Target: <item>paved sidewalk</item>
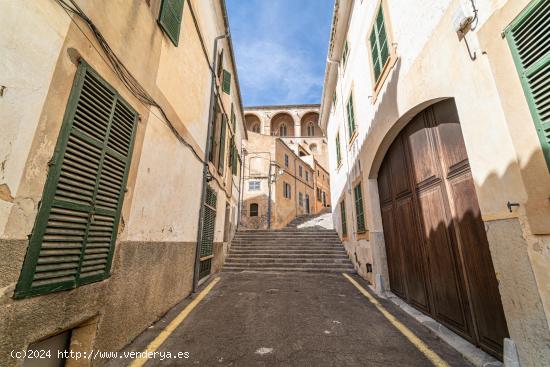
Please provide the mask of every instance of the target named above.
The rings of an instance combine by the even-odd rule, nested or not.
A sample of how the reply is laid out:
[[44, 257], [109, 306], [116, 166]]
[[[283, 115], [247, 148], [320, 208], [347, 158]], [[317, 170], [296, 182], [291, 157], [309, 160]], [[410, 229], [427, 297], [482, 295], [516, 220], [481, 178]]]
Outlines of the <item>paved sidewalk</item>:
[[[288, 274], [226, 273], [220, 275], [221, 280], [159, 348], [158, 352], [189, 352], [190, 359], [168, 360], [150, 359], [144, 366], [312, 366], [432, 366], [430, 360], [402, 334], [341, 274]], [[429, 331], [390, 302], [380, 300], [382, 306], [397, 318], [450, 366], [471, 366], [463, 357]], [[126, 350], [142, 351], [190, 301], [185, 301], [139, 337]], [[107, 365], [111, 367], [130, 365], [130, 361], [116, 360]], [[365, 283], [357, 277], [354, 278], [366, 288]]]

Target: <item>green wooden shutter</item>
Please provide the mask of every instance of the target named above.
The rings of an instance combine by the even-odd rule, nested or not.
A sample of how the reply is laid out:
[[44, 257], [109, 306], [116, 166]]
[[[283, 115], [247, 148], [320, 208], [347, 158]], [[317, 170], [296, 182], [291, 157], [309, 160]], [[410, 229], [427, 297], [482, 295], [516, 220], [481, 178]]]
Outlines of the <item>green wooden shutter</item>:
[[15, 294], [19, 298], [68, 289], [108, 277], [115, 243], [135, 134], [137, 114], [103, 79], [85, 63], [81, 61], [71, 92], [54, 155], [53, 164], [50, 168], [40, 207], [30, 239], [28, 250]]
[[358, 233], [361, 233], [366, 231], [365, 221], [364, 216], [364, 211], [362, 195], [361, 185], [359, 182], [359, 184], [355, 186], [354, 190], [355, 200], [355, 205], [357, 220], [357, 229]]
[[219, 154], [218, 167], [218, 171], [222, 176], [224, 171], [225, 159], [226, 136], [227, 123], [227, 120], [224, 114], [222, 117], [222, 121], [220, 137], [219, 144]]
[[336, 153], [337, 161], [337, 165], [340, 165], [341, 163], [341, 156], [340, 143], [339, 132], [336, 137], [336, 142], [335, 140], [336, 148]]
[[550, 171], [550, 48], [550, 23], [549, 19], [550, 9], [550, 0], [538, 0], [531, 3], [505, 31], [521, 81], [528, 104], [531, 112], [548, 168]]
[[176, 47], [178, 45], [183, 11], [184, 4], [184, 0], [163, 0], [161, 6], [158, 21], [159, 24], [163, 30], [173, 43]]
[[222, 88], [223, 92], [227, 94], [230, 94], [231, 86], [231, 73], [224, 69], [223, 71], [223, 75]]
[[235, 133], [236, 131], [236, 115], [234, 110], [234, 106], [232, 103], [231, 108], [231, 118], [232, 128]]
[[376, 83], [379, 79], [383, 69], [390, 56], [389, 52], [388, 39], [384, 20], [383, 7], [380, 6], [374, 25], [369, 38], [370, 40], [371, 52], [373, 69]]
[[200, 252], [200, 262], [199, 279], [209, 274], [211, 269], [211, 263], [213, 252], [213, 248], [216, 214], [217, 196], [214, 190], [209, 186], [207, 186], [204, 207], [204, 212]]
[[353, 97], [354, 96], [350, 95], [347, 105], [347, 114], [348, 122], [349, 136], [350, 140], [351, 138], [355, 132], [356, 127], [355, 124], [354, 116], [353, 101]]
[[345, 200], [343, 200], [340, 205], [341, 213], [342, 234], [343, 237], [347, 237], [347, 224], [346, 213]]

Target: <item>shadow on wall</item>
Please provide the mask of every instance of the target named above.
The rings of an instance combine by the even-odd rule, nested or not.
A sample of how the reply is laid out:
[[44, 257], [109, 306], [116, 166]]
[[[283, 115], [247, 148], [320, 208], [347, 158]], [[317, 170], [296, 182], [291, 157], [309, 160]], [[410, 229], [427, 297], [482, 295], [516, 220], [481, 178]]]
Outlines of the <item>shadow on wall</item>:
[[[479, 207], [469, 207], [460, 198], [479, 195], [486, 201], [493, 197], [498, 201], [502, 194], [494, 195], [495, 188], [503, 188], [510, 184], [522, 187], [521, 173], [525, 175], [546, 174], [542, 153], [536, 152], [520, 167], [516, 161], [510, 162], [504, 172], [493, 172], [477, 185], [463, 186], [461, 192], [449, 193], [455, 209], [463, 204], [454, 219], [444, 211], [436, 215], [437, 207], [434, 202], [449, 200], [433, 190], [425, 195], [432, 195], [431, 202], [426, 198], [411, 197], [411, 203], [405, 203], [404, 196], [399, 198], [402, 211], [388, 216], [394, 218], [401, 216], [417, 228], [408, 232], [404, 226], [392, 226], [393, 220], [385, 220], [382, 228], [373, 228], [383, 220], [373, 220], [373, 216], [381, 219], [386, 214], [373, 196], [379, 193], [371, 193], [372, 204], [366, 202], [369, 227], [373, 231], [384, 231], [377, 243], [371, 242], [374, 252], [379, 251], [378, 259], [388, 258], [390, 289], [422, 311], [446, 319], [446, 325], [496, 355], [501, 354], [501, 343], [508, 327], [511, 337], [517, 344], [520, 356], [526, 365], [550, 364], [550, 333], [548, 320], [550, 296], [543, 286], [550, 283], [550, 236], [531, 236], [523, 222], [526, 218], [525, 208], [541, 206], [541, 197], [530, 197], [526, 193], [510, 191], [509, 201], [521, 204], [508, 218], [501, 214], [507, 212], [506, 202], [498, 203], [502, 210], [496, 210], [502, 219], [482, 222]], [[397, 94], [401, 64], [398, 60], [388, 78], [370, 127], [361, 144], [359, 157], [375, 157], [364, 164], [365, 178], [379, 180], [379, 171], [391, 145], [413, 118], [428, 107], [453, 96], [436, 97], [426, 100], [399, 117]], [[502, 298], [502, 304], [506, 318], [504, 323], [502, 313], [490, 311], [500, 307], [498, 298]], [[384, 273], [385, 264], [374, 264], [376, 272]], [[488, 240], [489, 245], [479, 250], [480, 242]], [[422, 253], [426, 260], [411, 261]], [[356, 246], [351, 255], [352, 259], [358, 255]], [[539, 191], [550, 192], [550, 188], [543, 188]], [[485, 256], [476, 256], [480, 250]], [[353, 230], [348, 222], [348, 231]], [[534, 128], [531, 122], [527, 128]]]

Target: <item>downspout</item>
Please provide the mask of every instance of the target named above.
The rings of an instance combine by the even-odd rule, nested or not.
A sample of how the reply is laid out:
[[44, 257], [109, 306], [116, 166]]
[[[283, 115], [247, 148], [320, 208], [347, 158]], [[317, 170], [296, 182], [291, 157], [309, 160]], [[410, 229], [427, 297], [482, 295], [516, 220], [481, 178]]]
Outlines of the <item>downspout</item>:
[[[202, 241], [202, 230], [204, 219], [204, 203], [206, 194], [206, 190], [208, 183], [211, 179], [208, 166], [211, 147], [212, 121], [214, 107], [216, 99], [215, 91], [216, 79], [216, 72], [212, 73], [211, 90], [208, 118], [205, 155], [205, 158], [203, 166], [203, 175], [201, 191], [201, 195], [199, 215], [197, 233], [197, 237], [195, 263], [193, 282], [193, 293], [195, 293], [199, 281], [200, 261], [200, 249]], [[212, 64], [213, 62], [212, 70], [217, 70], [217, 57], [218, 41], [229, 36], [227, 32], [225, 34], [219, 36], [214, 39], [213, 58]]]

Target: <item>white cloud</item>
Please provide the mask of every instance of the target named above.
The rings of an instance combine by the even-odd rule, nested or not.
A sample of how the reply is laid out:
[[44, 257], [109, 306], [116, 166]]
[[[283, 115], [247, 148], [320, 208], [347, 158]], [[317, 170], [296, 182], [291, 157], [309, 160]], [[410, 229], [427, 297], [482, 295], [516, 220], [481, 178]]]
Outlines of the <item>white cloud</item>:
[[237, 57], [238, 70], [242, 80], [241, 87], [247, 91], [247, 95], [252, 96], [246, 104], [255, 104], [253, 100], [274, 100], [282, 104], [311, 102], [311, 95], [317, 89], [322, 87], [322, 80], [315, 74], [314, 67], [307, 62], [307, 58], [304, 52], [288, 49], [282, 44], [275, 41], [260, 40], [246, 44], [241, 44]]

